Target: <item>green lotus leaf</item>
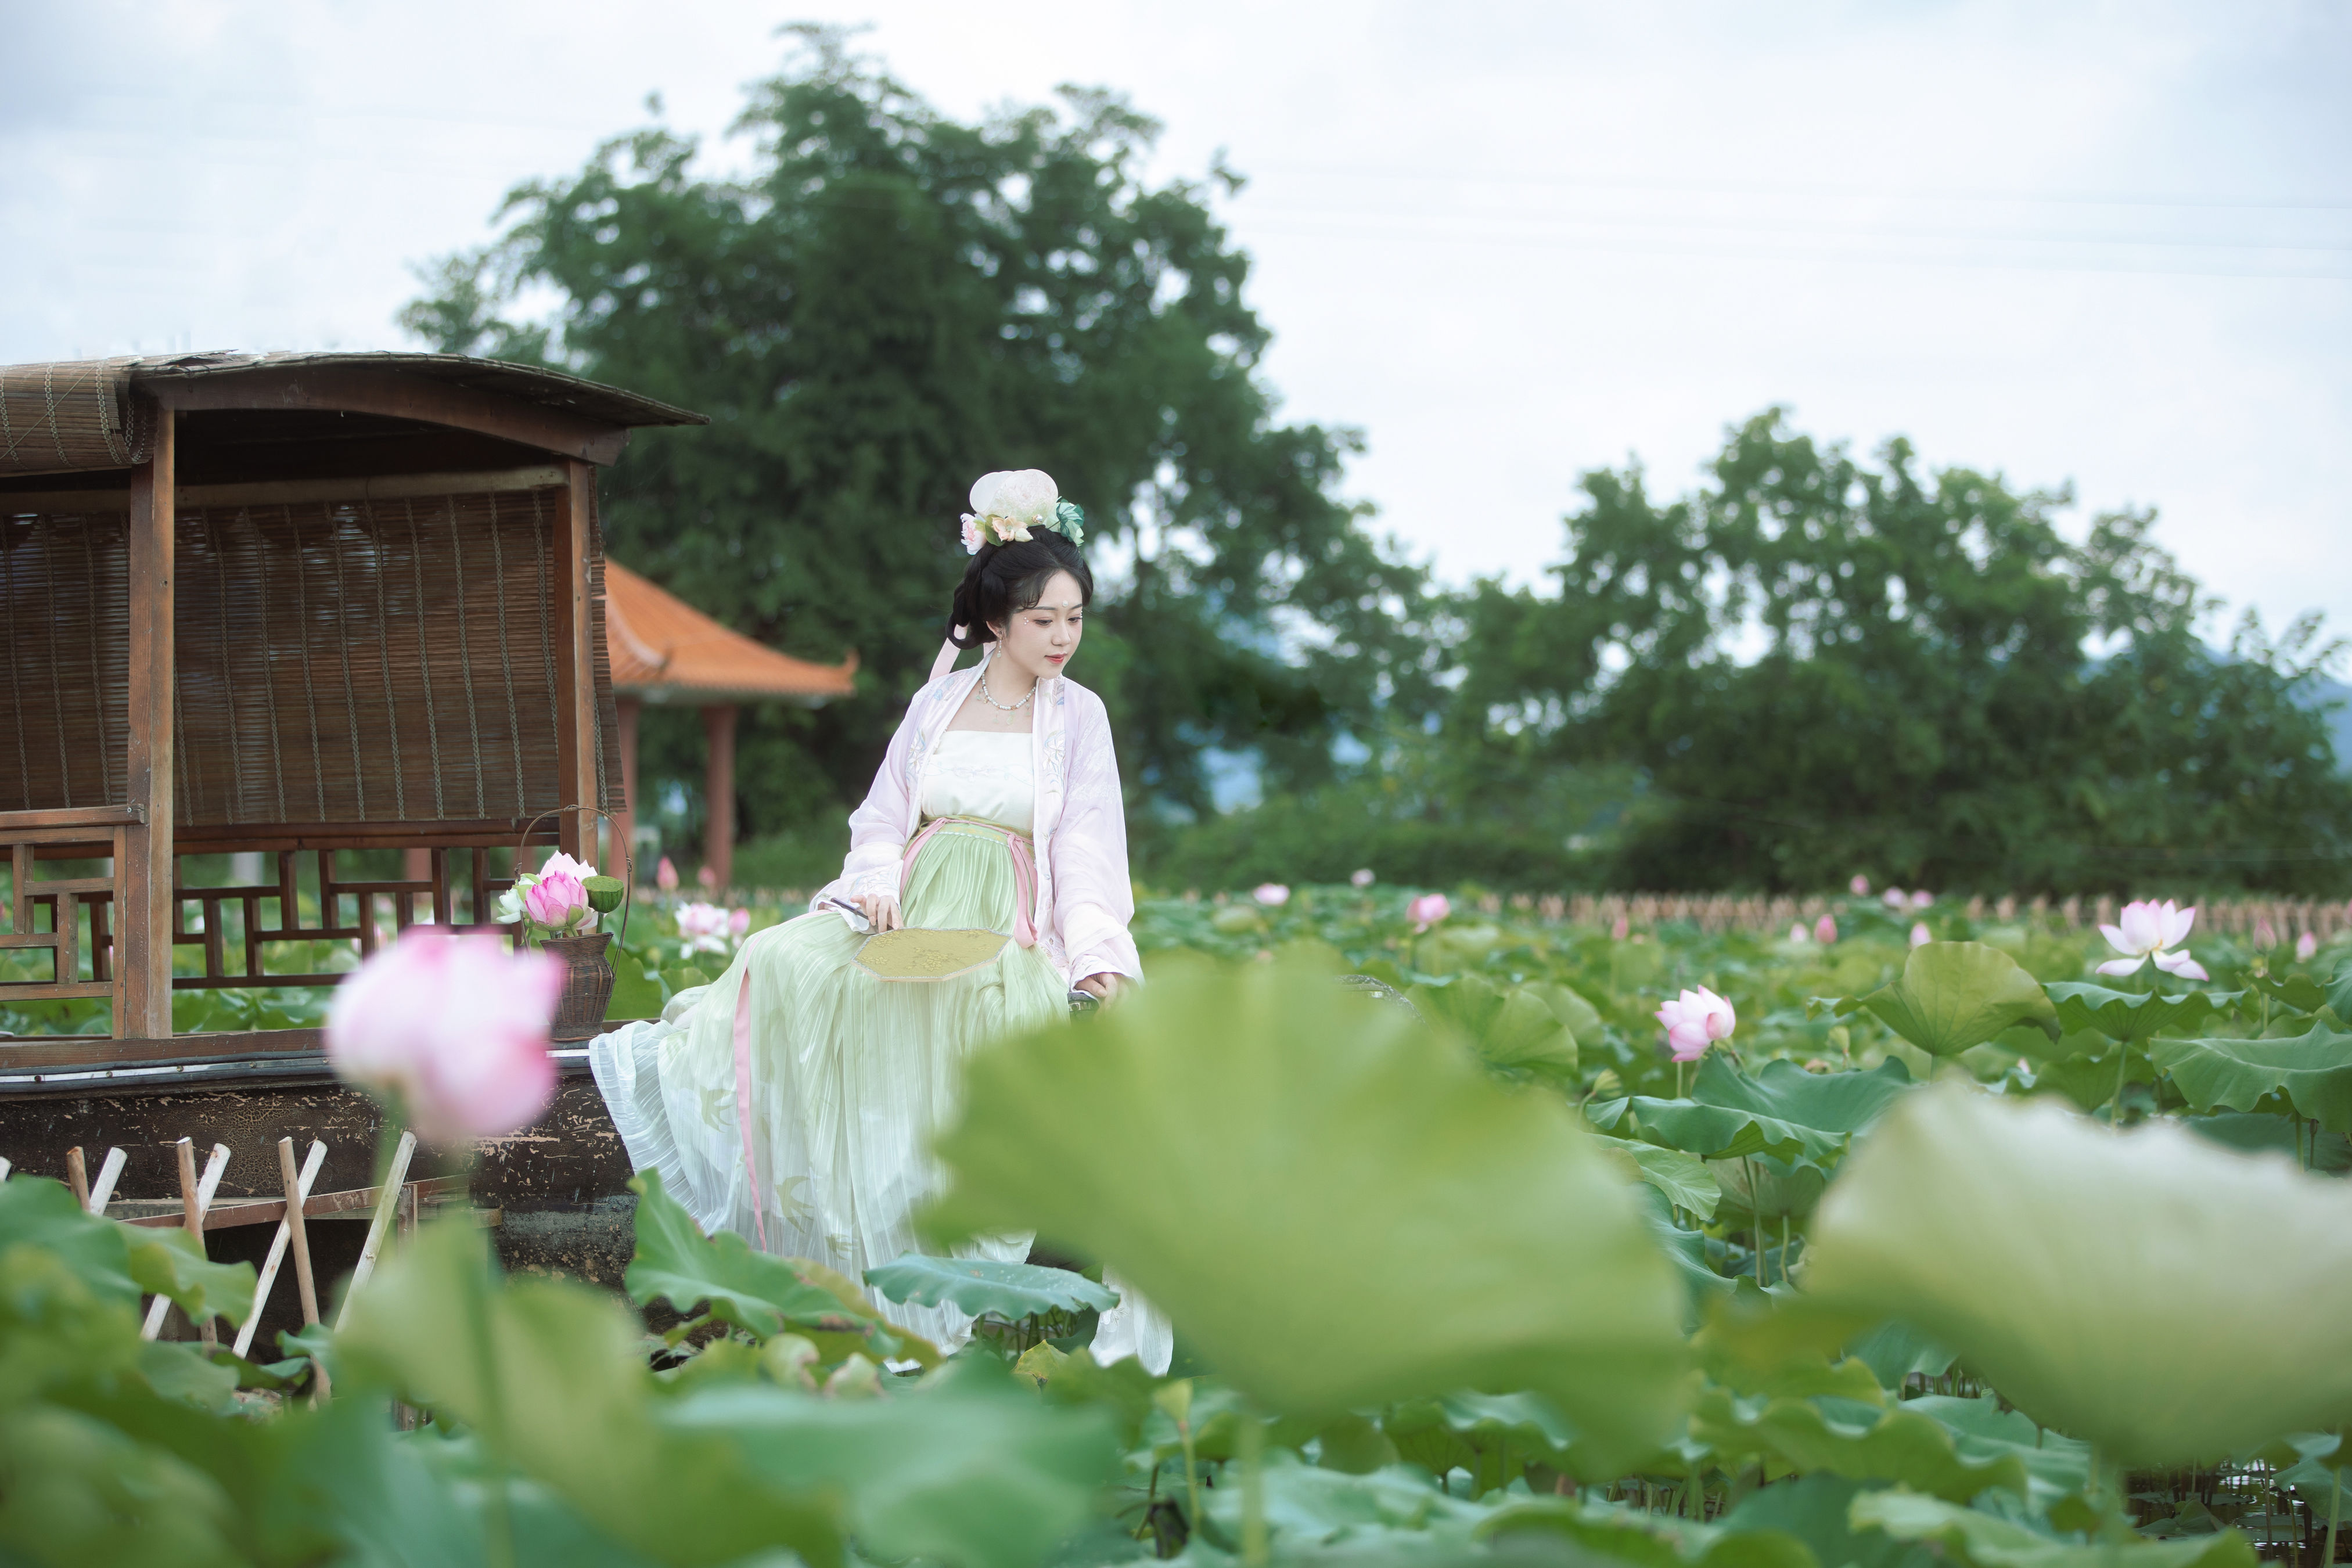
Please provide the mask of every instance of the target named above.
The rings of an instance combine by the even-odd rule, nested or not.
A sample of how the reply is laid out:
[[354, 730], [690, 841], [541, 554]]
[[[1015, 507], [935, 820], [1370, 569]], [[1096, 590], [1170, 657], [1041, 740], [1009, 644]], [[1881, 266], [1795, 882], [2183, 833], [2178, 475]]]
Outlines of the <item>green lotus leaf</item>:
[[1711, 1052], [1702, 1060], [1688, 1100], [1638, 1097], [1587, 1111], [1598, 1125], [1613, 1126], [1630, 1108], [1646, 1138], [1714, 1161], [1760, 1153], [1826, 1167], [1842, 1155], [1853, 1134], [1874, 1122], [1886, 1108], [1914, 1087], [1907, 1068], [1893, 1057], [1868, 1072], [1811, 1073], [1790, 1060], [1769, 1061], [1753, 1078], [1742, 1072], [1725, 1053]]
[[2092, 1482], [2092, 1454], [2087, 1443], [2042, 1427], [2020, 1412], [2005, 1409], [1996, 1395], [1970, 1398], [1932, 1394], [1915, 1397], [1903, 1403], [1905, 1410], [1937, 1420], [1952, 1434], [1956, 1451], [1964, 1459], [1981, 1463], [2013, 1457], [2024, 1468], [2030, 1484], [2025, 1499], [2036, 1509], [2045, 1510], [2061, 1497], [2083, 1493]]
[[2244, 976], [2249, 987], [2302, 1013], [2316, 1013], [2328, 1005], [2328, 990], [2317, 980], [2306, 974], [2272, 975], [2250, 973]]
[[253, 1309], [257, 1277], [248, 1262], [222, 1263], [209, 1260], [192, 1236], [184, 1230], [123, 1226], [122, 1244], [131, 1276], [141, 1289], [167, 1296], [193, 1320], [200, 1321], [216, 1313], [240, 1325]]
[[1903, 1403], [1890, 1409], [1870, 1404], [1832, 1398], [1745, 1398], [1712, 1384], [1697, 1399], [1691, 1421], [1691, 1436], [1734, 1467], [1752, 1458], [1764, 1458], [1800, 1472], [1826, 1471], [1855, 1479], [1891, 1480], [1954, 1501], [1967, 1501], [1990, 1487], [2001, 1487], [2023, 1496], [2029, 1484], [2025, 1466], [2016, 1455], [2005, 1452], [1963, 1457], [1949, 1428]]
[[2143, 1043], [2164, 1030], [2193, 1028], [2218, 1013], [2223, 1012], [2242, 994], [2239, 992], [2126, 993], [2088, 982], [2051, 982], [2044, 989], [2055, 1007], [2061, 1028], [2068, 1035], [2093, 1028], [2110, 1039]]
[[1936, 1057], [1954, 1056], [2022, 1023], [2037, 1026], [2053, 1040], [2060, 1035], [2056, 1013], [2043, 989], [2011, 956], [1995, 947], [1969, 942], [1934, 942], [1911, 949], [1901, 978], [1862, 999], [1864, 1005], [1904, 1039]]
[[1736, 1528], [1729, 1523], [1705, 1523], [1689, 1519], [1561, 1497], [1537, 1497], [1515, 1500], [1493, 1511], [1475, 1530], [1478, 1539], [1498, 1543], [1519, 1535], [1556, 1537], [1592, 1558], [1632, 1564], [1635, 1568], [1822, 1568], [1810, 1547], [1794, 1536], [1775, 1529]]
[[2300, 1127], [2286, 1116], [2263, 1112], [2220, 1112], [2183, 1119], [2180, 1125], [2209, 1141], [2242, 1152], [2276, 1152], [2321, 1173], [2340, 1174], [2352, 1170], [2352, 1139], [2317, 1128]]
[[[2046, 1100], [2021, 1105], [1958, 1083], [1941, 1083], [1899, 1106], [1850, 1160], [1814, 1218], [1803, 1292], [1814, 1310], [1903, 1320], [1951, 1348], [2032, 1419], [2088, 1439], [2128, 1464], [2200, 1463], [2289, 1431], [2328, 1428], [2352, 1416], [2352, 1321], [2339, 1308], [2352, 1284], [2352, 1192], [2270, 1159], [2234, 1155], [2166, 1122], [2116, 1133]], [[2228, 1335], [2228, 1357], [2180, 1356], [2178, 1348]]]
[[866, 1271], [865, 1281], [890, 1300], [927, 1306], [951, 1305], [975, 1317], [992, 1312], [1010, 1322], [1055, 1311], [1108, 1310], [1118, 1304], [1118, 1293], [1071, 1270], [1018, 1263], [938, 1257], [910, 1253]]
[[1857, 1495], [1850, 1508], [1850, 1521], [1858, 1531], [1876, 1529], [1903, 1541], [1934, 1542], [1970, 1568], [2254, 1568], [2257, 1559], [2246, 1539], [2234, 1531], [2162, 1541], [2077, 1542], [2055, 1539], [2020, 1522], [1907, 1491], [1875, 1491]]
[[2302, 1036], [2270, 1038], [2156, 1039], [2149, 1043], [2149, 1055], [2200, 1112], [2220, 1107], [2247, 1112], [2270, 1095], [2284, 1093], [2300, 1114], [2339, 1134], [2352, 1134], [2352, 1035], [2317, 1022]]
[[1778, 1160], [1769, 1154], [1710, 1162], [1706, 1167], [1718, 1184], [1725, 1205], [1736, 1213], [1767, 1220], [1807, 1215], [1817, 1206], [1827, 1180], [1819, 1166]]
[[[1360, 1475], [1307, 1465], [1286, 1449], [1268, 1452], [1260, 1471], [1265, 1528], [1280, 1561], [1297, 1561], [1304, 1548], [1344, 1542], [1358, 1552], [1381, 1544], [1402, 1549], [1377, 1560], [1415, 1559], [1414, 1547], [1429, 1555], [1423, 1561], [1459, 1561], [1478, 1555], [1470, 1533], [1488, 1510], [1447, 1494], [1419, 1467], [1398, 1464]], [[1241, 1487], [1226, 1484], [1203, 1494], [1204, 1513], [1228, 1540], [1240, 1540], [1244, 1502]]]
[[824, 1398], [754, 1383], [709, 1387], [664, 1407], [659, 1421], [666, 1436], [720, 1444], [772, 1489], [822, 1487], [841, 1494], [864, 1561], [918, 1561], [971, 1568], [1024, 1568], [1050, 1559], [1055, 1546], [1095, 1512], [1097, 1491], [1116, 1476], [1118, 1464], [1110, 1413], [1042, 1405], [1033, 1383], [984, 1358], [966, 1357], [950, 1363], [919, 1388], [879, 1399]]
[[1865, 1489], [1864, 1484], [1826, 1471], [1769, 1485], [1751, 1492], [1720, 1521], [1726, 1529], [1745, 1531], [1777, 1531], [1806, 1543], [1824, 1568], [1943, 1568], [1940, 1551], [1894, 1539], [1878, 1531], [1855, 1531], [1848, 1520], [1853, 1499]]
[[1913, 1374], [1937, 1379], [1948, 1372], [1957, 1359], [1953, 1352], [1899, 1320], [1884, 1322], [1851, 1342], [1844, 1347], [1847, 1354], [1869, 1367], [1884, 1389], [1900, 1392]]
[[938, 1359], [937, 1350], [919, 1337], [885, 1322], [852, 1284], [817, 1264], [756, 1252], [741, 1236], [731, 1231], [707, 1237], [682, 1206], [664, 1192], [658, 1172], [647, 1169], [628, 1184], [640, 1196], [635, 1217], [635, 1253], [623, 1278], [625, 1291], [640, 1307], [661, 1301], [688, 1315], [703, 1307], [713, 1318], [763, 1339], [788, 1329], [856, 1336], [871, 1361], [908, 1357], [929, 1364]]
[[2341, 1020], [2352, 1022], [2352, 962], [2347, 962], [2326, 985], [2326, 996], [2327, 1007]]
[[1593, 1140], [1615, 1157], [1631, 1175], [1650, 1184], [1675, 1205], [1696, 1214], [1702, 1222], [1713, 1219], [1722, 1191], [1705, 1162], [1683, 1151], [1595, 1132]]
[[1643, 1452], [1670, 1431], [1679, 1402], [1684, 1294], [1619, 1174], [1557, 1096], [1511, 1094], [1406, 1014], [1339, 994], [1318, 968], [1283, 962], [1224, 969], [1182, 960], [1156, 965], [1152, 986], [1076, 1026], [1058, 1025], [974, 1054], [967, 1068], [964, 1120], [936, 1145], [954, 1184], [927, 1223], [941, 1237], [1034, 1229], [1120, 1271], [1231, 1381], [1276, 1411], [1323, 1414], [1469, 1387], [1547, 1394], [1592, 1442]]
[[1426, 1018], [1457, 1031], [1489, 1068], [1506, 1073], [1522, 1071], [1557, 1082], [1572, 1079], [1579, 1063], [1576, 1037], [1533, 987], [1498, 988], [1480, 976], [1465, 974], [1439, 985], [1423, 984], [1411, 988], [1410, 998]]
[[480, 1232], [460, 1221], [424, 1226], [353, 1300], [348, 1320], [334, 1337], [339, 1395], [354, 1385], [389, 1390], [468, 1426], [520, 1473], [556, 1492], [598, 1528], [661, 1564], [717, 1566], [786, 1544], [812, 1564], [839, 1564], [843, 1554], [837, 1500], [814, 1476], [772, 1484], [723, 1439], [667, 1431], [656, 1416], [654, 1380], [645, 1368], [640, 1326], [621, 1302], [588, 1287], [551, 1279], [502, 1280]]

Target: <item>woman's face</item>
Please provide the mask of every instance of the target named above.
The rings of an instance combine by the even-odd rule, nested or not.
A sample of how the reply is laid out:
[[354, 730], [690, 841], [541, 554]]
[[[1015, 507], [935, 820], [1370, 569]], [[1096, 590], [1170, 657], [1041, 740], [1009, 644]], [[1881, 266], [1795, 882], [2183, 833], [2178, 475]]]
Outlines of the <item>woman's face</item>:
[[998, 656], [1035, 679], [1061, 676], [1076, 650], [1082, 635], [1085, 606], [1077, 581], [1068, 572], [1057, 572], [1048, 579], [1036, 605], [1013, 613], [1009, 625], [992, 626], [997, 637]]

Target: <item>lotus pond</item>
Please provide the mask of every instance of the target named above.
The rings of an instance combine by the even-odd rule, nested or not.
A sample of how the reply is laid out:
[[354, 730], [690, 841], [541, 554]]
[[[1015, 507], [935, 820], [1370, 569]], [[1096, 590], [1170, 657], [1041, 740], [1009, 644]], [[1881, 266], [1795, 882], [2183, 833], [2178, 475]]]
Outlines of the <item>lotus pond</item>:
[[[950, 1185], [928, 1219], [934, 1238], [1032, 1227], [1066, 1268], [898, 1262], [853, 1280], [700, 1234], [656, 1184], [642, 1187], [628, 1302], [561, 1279], [498, 1278], [477, 1231], [431, 1225], [384, 1266], [340, 1332], [290, 1337], [261, 1364], [137, 1337], [142, 1290], [237, 1317], [250, 1275], [198, 1262], [172, 1235], [88, 1220], [53, 1182], [0, 1183], [0, 1544], [29, 1562], [674, 1564], [1621, 1562], [1648, 1568], [2201, 1568], [2327, 1558], [2343, 1525], [2341, 1435], [2352, 1410], [2352, 971], [2344, 944], [2173, 940], [2131, 973], [2096, 931], [1853, 898], [1799, 932], [1606, 928], [1523, 910], [1410, 909], [1404, 893], [1339, 887], [1148, 904], [1137, 922], [1154, 983], [1122, 1005], [974, 1058], [963, 1120], [939, 1146]], [[1104, 1262], [1170, 1311], [1179, 1330], [1169, 1376], [1090, 1358]], [[951, 1300], [987, 1316], [973, 1345], [948, 1357], [881, 1320], [880, 1300]], [[661, 924], [629, 977], [656, 1004], [708, 959]], [[1660, 1007], [1700, 990], [1727, 1005], [1696, 1044], [1670, 1054]]]

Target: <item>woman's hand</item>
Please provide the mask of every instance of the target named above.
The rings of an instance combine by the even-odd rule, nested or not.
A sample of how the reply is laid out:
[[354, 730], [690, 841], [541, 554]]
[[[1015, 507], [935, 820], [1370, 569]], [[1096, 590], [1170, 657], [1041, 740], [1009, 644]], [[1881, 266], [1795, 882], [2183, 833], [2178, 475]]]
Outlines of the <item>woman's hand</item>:
[[1115, 972], [1101, 972], [1079, 980], [1075, 986], [1104, 1002], [1112, 1001], [1125, 985], [1125, 977]]
[[884, 893], [859, 895], [854, 901], [877, 933], [898, 929], [903, 924], [898, 900], [894, 895]]

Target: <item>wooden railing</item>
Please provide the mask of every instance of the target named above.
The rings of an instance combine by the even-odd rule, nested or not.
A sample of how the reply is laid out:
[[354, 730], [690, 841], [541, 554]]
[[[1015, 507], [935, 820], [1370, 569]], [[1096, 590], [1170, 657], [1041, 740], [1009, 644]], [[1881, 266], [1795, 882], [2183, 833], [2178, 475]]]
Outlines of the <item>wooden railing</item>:
[[[52, 970], [47, 978], [0, 981], [0, 1001], [100, 998], [108, 1000], [117, 1020], [125, 1011], [124, 978], [115, 962], [110, 916], [121, 899], [128, 863], [127, 838], [141, 820], [131, 808], [111, 806], [0, 813], [0, 844], [7, 847], [11, 878], [7, 933], [0, 936], [0, 951], [49, 952]], [[39, 860], [105, 858], [110, 868], [107, 875], [41, 879], [36, 874]], [[81, 979], [83, 952], [89, 955], [91, 978]], [[43, 930], [39, 915], [46, 909], [48, 925]]]
[[[361, 960], [421, 921], [458, 931], [495, 930], [494, 900], [514, 885], [510, 875], [492, 875], [491, 852], [515, 847], [520, 823], [486, 822], [346, 825], [184, 831], [173, 862], [169, 930], [154, 933], [158, 942], [201, 952], [201, 972], [172, 976], [173, 990], [331, 986], [345, 973], [310, 966], [290, 973], [272, 970], [268, 949], [274, 943], [349, 942]], [[0, 976], [0, 1003], [97, 998], [110, 1002], [114, 1037], [124, 1037], [136, 980], [116, 949], [137, 941], [121, 916], [145, 828], [131, 807], [0, 812], [0, 842], [11, 877], [0, 952], [47, 952], [47, 971], [21, 980]], [[180, 880], [189, 857], [259, 854], [275, 871], [268, 880], [192, 886]], [[424, 876], [346, 877], [338, 870], [339, 853], [394, 848], [422, 856]], [[102, 875], [40, 876], [41, 862], [102, 859], [110, 868]], [[531, 835], [534, 842], [555, 840], [552, 826]]]
[[[338, 973], [272, 973], [265, 968], [265, 948], [272, 942], [352, 941], [362, 960], [373, 953], [387, 933], [379, 915], [388, 900], [394, 937], [415, 924], [419, 900], [430, 900], [429, 922], [459, 931], [499, 929], [492, 918], [494, 900], [513, 886], [513, 878], [490, 876], [488, 846], [428, 847], [429, 872], [424, 879], [340, 879], [333, 848], [274, 851], [277, 877], [270, 882], [239, 885], [175, 886], [173, 945], [202, 948], [203, 974], [174, 976], [174, 989], [332, 985], [342, 976]], [[305, 855], [316, 858], [316, 924], [304, 924], [302, 890], [298, 885], [298, 863]], [[240, 910], [239, 964], [231, 967], [224, 909]], [[461, 921], [459, 889], [451, 875], [452, 859], [469, 858]], [[263, 924], [261, 905], [275, 904], [275, 924]], [[191, 931], [187, 917], [194, 905], [199, 923]]]

